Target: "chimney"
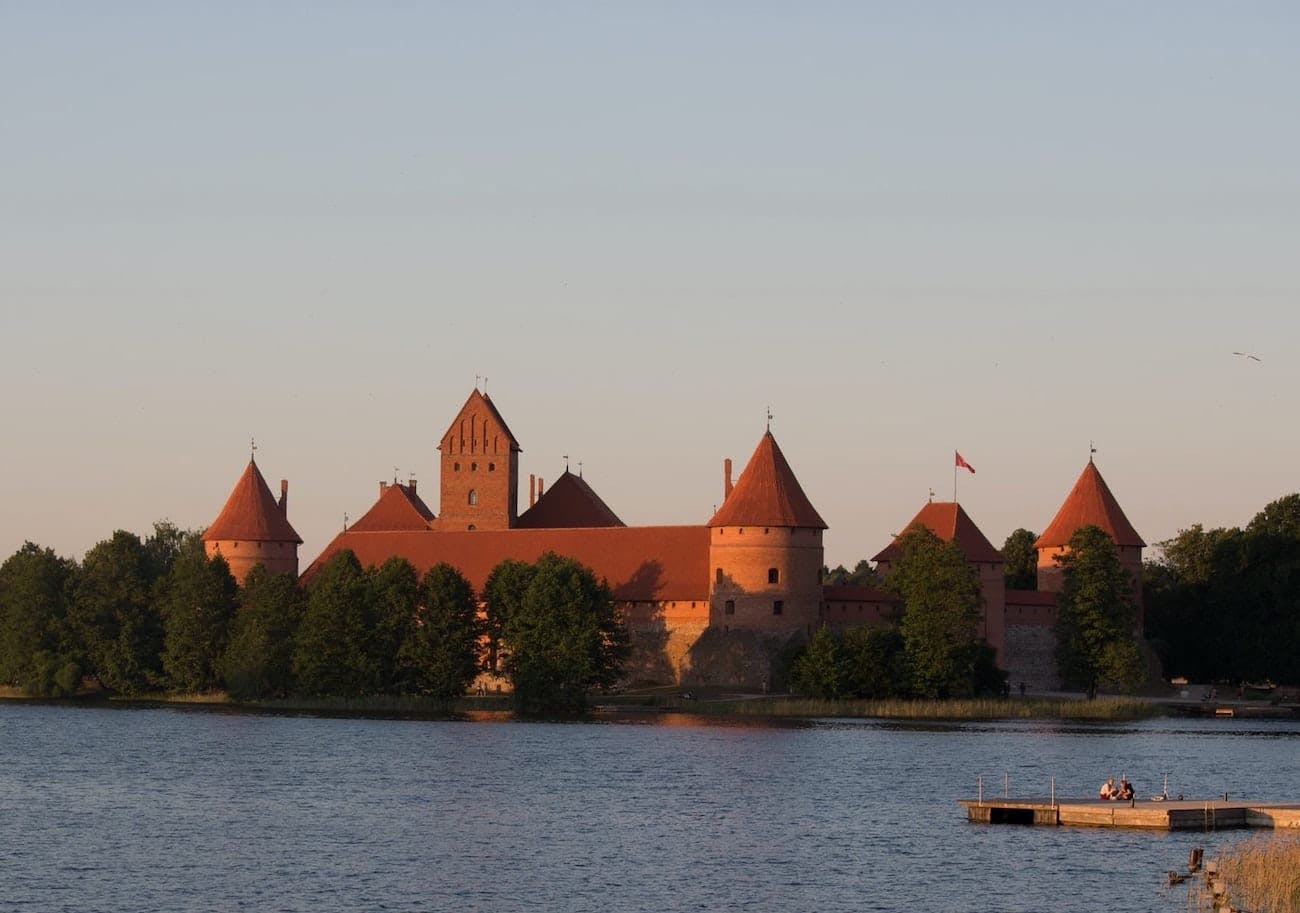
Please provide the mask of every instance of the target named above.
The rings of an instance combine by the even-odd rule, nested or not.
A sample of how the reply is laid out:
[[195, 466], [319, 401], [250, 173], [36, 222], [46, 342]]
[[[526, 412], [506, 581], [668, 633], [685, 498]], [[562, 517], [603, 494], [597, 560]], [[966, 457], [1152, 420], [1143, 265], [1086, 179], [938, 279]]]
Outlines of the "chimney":
[[536, 499], [536, 479], [535, 474], [530, 474], [529, 479], [530, 486], [529, 493], [529, 505], [530, 509], [535, 503]]
[[732, 476], [732, 461], [729, 457], [724, 460], [724, 502], [730, 495], [733, 489]]
[[281, 479], [280, 484], [281, 492], [279, 502], [279, 506], [283, 515], [287, 516], [287, 501], [288, 483], [287, 479]]
[[543, 492], [543, 479], [540, 477], [538, 477], [537, 482], [537, 496], [539, 500], [542, 496]]
[[379, 495], [382, 497], [386, 491], [388, 486], [388, 482], [380, 480], [379, 485]]
[[408, 478], [408, 487], [410, 494], [415, 495], [417, 492], [417, 481], [414, 477]]

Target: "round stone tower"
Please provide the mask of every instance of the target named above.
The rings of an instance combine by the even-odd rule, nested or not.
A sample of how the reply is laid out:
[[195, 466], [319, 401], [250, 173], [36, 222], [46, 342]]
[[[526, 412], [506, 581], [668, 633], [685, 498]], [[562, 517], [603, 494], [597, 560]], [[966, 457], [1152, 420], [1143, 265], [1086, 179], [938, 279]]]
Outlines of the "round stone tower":
[[710, 627], [753, 631], [812, 631], [819, 622], [822, 598], [820, 574], [824, 558], [822, 535], [827, 527], [803, 491], [769, 429], [765, 433], [733, 489], [730, 478], [730, 460], [726, 464], [723, 505], [709, 522], [711, 583]]
[[254, 566], [262, 563], [270, 573], [286, 573], [298, 576], [297, 548], [303, 541], [287, 520], [287, 480], [281, 480], [281, 496], [277, 502], [254, 460], [250, 458], [249, 464], [239, 479], [218, 516], [202, 536], [208, 556], [220, 554], [226, 561], [233, 576], [241, 584]]

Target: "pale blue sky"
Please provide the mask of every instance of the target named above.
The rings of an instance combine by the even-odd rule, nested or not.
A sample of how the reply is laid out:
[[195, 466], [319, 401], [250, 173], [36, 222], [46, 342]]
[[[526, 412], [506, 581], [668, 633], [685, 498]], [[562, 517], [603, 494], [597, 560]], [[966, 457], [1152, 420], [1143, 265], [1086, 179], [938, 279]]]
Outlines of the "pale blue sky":
[[951, 498], [954, 447], [979, 471], [961, 479], [960, 500], [997, 546], [1014, 527], [1044, 528], [1097, 442], [1099, 466], [1139, 531], [1153, 543], [1193, 523], [1242, 525], [1266, 502], [1298, 488], [1300, 378], [1300, 8], [1293, 3], [717, 4], [57, 4], [0, 2], [0, 556], [29, 538], [75, 556], [118, 527], [144, 532], [159, 517], [192, 527], [211, 522], [246, 461], [250, 434], [267, 479], [291, 478], [290, 515], [310, 561], [342, 523], [372, 504], [377, 479], [414, 473], [436, 511], [436, 441], [480, 375], [524, 447], [522, 470], [554, 479], [567, 452], [628, 524], [705, 522], [721, 495], [721, 458], [747, 459], [772, 404], [775, 434], [829, 527], [827, 561], [849, 563], [880, 550], [934, 491]]

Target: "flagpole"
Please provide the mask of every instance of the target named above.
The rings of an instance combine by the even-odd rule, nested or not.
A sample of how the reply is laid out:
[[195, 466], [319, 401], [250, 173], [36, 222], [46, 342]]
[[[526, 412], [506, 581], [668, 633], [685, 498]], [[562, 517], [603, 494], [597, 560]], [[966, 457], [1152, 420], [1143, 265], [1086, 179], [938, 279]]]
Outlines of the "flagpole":
[[954, 451], [953, 488], [953, 501], [955, 505], [957, 502], [957, 490], [958, 468], [956, 464], [956, 451]]

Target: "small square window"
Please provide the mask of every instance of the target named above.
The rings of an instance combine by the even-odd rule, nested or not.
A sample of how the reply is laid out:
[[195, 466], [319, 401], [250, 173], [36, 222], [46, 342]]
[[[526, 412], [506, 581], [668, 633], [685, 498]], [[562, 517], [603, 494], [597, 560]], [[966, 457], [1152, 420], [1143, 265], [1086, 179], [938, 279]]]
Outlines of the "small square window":
[[724, 615], [735, 615], [735, 600], [726, 600], [724, 606]]
[[784, 606], [783, 600], [775, 600], [773, 603], [773, 615], [778, 616], [782, 615]]

